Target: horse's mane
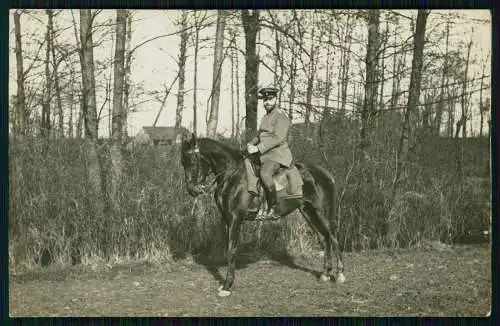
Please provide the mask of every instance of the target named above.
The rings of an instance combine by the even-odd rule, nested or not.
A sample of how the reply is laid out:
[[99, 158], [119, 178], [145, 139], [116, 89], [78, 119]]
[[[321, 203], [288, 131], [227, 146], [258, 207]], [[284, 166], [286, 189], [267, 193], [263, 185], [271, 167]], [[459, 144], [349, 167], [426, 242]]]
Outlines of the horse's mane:
[[242, 159], [243, 155], [240, 151], [233, 148], [228, 145], [216, 140], [209, 138], [198, 138], [197, 140], [200, 150], [220, 156], [229, 157], [235, 160]]

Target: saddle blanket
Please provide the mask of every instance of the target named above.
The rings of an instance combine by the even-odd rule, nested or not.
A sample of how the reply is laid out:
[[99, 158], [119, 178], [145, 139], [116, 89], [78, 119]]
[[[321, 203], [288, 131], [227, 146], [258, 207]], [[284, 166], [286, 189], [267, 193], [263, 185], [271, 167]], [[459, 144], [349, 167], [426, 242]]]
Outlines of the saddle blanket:
[[[282, 169], [275, 175], [273, 177], [276, 188], [278, 198], [299, 198], [303, 196], [302, 189], [303, 181], [301, 177], [300, 173], [296, 166], [293, 166], [289, 168]], [[258, 178], [255, 171], [253, 166], [248, 158], [245, 161], [245, 166], [247, 171], [248, 183], [248, 191], [251, 192], [260, 193], [258, 183]]]

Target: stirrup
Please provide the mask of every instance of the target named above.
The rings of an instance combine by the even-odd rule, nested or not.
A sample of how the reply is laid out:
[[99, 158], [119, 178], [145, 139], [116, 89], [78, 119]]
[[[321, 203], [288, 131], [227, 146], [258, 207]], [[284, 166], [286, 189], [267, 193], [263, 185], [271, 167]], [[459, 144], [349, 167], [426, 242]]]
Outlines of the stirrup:
[[262, 209], [259, 210], [255, 218], [256, 221], [277, 220], [282, 217], [280, 214], [275, 211], [275, 207], [274, 207], [267, 211], [267, 212]]

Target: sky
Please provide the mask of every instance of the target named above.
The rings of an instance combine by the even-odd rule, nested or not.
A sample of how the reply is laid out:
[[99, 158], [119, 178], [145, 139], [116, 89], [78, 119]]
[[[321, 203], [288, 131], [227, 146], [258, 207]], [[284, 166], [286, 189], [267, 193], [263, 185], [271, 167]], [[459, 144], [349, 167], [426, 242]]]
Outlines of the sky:
[[[159, 97], [163, 97], [165, 85], [170, 85], [177, 74], [178, 67], [176, 61], [178, 55], [180, 39], [179, 34], [166, 37], [161, 37], [138, 48], [134, 54], [131, 72], [133, 87], [131, 101], [135, 110], [129, 114], [127, 125], [129, 135], [133, 136], [144, 126], [151, 126], [162, 104], [152, 95], [143, 93], [160, 92]], [[463, 22], [452, 27], [450, 42], [450, 46], [466, 51], [460, 43], [473, 37], [474, 43], [471, 56], [483, 61], [491, 49], [491, 26], [476, 23], [474, 19], [491, 20], [489, 10], [453, 10], [463, 17]], [[134, 10], [131, 44], [132, 48], [143, 41], [159, 36], [175, 32], [178, 28], [173, 24], [182, 11], [164, 10]], [[198, 62], [198, 122], [197, 129], [203, 135], [206, 131], [206, 122], [205, 118], [212, 82], [213, 45], [206, 44], [200, 51]], [[46, 15], [40, 10], [34, 14], [21, 16], [21, 26], [23, 34], [27, 33], [23, 40], [24, 51], [28, 54], [34, 55], [39, 47], [35, 40], [44, 38], [46, 27]], [[226, 59], [222, 68], [221, 93], [219, 105], [219, 115], [218, 132], [227, 135], [231, 133], [231, 86], [230, 61]], [[192, 130], [193, 100], [193, 49], [189, 47], [186, 68], [186, 87], [189, 91], [185, 97], [185, 108], [182, 125]], [[94, 36], [94, 41], [101, 44], [93, 50], [95, 62], [103, 62], [110, 59], [114, 50], [114, 41], [109, 31], [113, 27], [103, 27]], [[62, 30], [56, 39], [61, 43], [75, 45], [75, 37], [70, 10], [63, 10], [55, 19], [56, 26]], [[157, 126], [174, 126], [175, 120], [177, 82], [175, 83], [159, 118]], [[14, 39], [12, 13], [11, 11], [10, 56], [10, 68], [9, 89], [11, 95], [16, 93], [16, 65], [14, 53]], [[240, 53], [238, 76], [241, 90], [239, 99], [241, 118], [245, 111], [244, 88], [244, 57]], [[268, 86], [273, 84], [273, 74], [261, 65], [259, 75], [259, 86]], [[117, 13], [113, 10], [104, 10], [97, 16], [96, 24], [113, 23]], [[262, 29], [259, 41], [273, 46], [274, 39], [267, 29]], [[428, 29], [435, 25], [435, 21], [444, 11], [432, 10], [428, 20]], [[108, 136], [108, 119], [104, 116], [99, 125], [100, 136]], [[200, 34], [200, 38], [209, 38], [212, 43], [215, 36], [215, 28], [209, 28]], [[353, 32], [361, 41], [366, 40], [366, 27], [361, 26]], [[409, 23], [406, 29], [403, 22], [400, 39], [408, 38], [411, 34]], [[104, 90], [98, 89], [97, 108], [101, 107], [104, 100]], [[361, 44], [354, 44], [353, 49], [363, 58], [365, 50]], [[243, 33], [240, 29], [240, 35], [237, 39], [238, 46], [244, 50]], [[480, 73], [480, 64], [471, 67], [470, 76]], [[100, 75], [96, 75], [96, 80], [104, 78], [104, 74], [112, 75], [112, 66]], [[408, 16], [416, 17], [416, 10], [399, 11]], [[261, 57], [266, 57], [266, 48], [261, 46], [258, 50]], [[259, 102], [258, 116], [259, 122], [264, 110]], [[79, 10], [73, 10], [75, 20], [79, 22]], [[323, 98], [314, 98], [313, 103], [323, 104]], [[208, 11], [211, 20], [215, 19], [215, 11]], [[28, 57], [24, 62], [24, 70], [31, 63]], [[390, 94], [390, 85], [386, 85], [386, 96]], [[386, 69], [391, 70], [391, 63], [386, 61]], [[43, 65], [32, 70], [43, 71]], [[336, 87], [336, 74], [334, 69], [334, 87]], [[103, 111], [103, 115], [107, 114], [107, 104]], [[320, 55], [324, 57], [324, 47]], [[406, 63], [411, 64], [411, 56]], [[488, 64], [487, 75], [491, 71]], [[320, 69], [317, 74], [324, 74]], [[332, 93], [337, 94], [335, 88]]]

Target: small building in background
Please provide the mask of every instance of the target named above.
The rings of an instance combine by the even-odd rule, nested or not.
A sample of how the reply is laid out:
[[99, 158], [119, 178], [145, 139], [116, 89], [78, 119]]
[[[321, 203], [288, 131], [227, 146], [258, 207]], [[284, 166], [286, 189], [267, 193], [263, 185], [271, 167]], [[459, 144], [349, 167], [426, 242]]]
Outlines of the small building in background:
[[149, 126], [144, 126], [136, 135], [128, 145], [127, 148], [131, 145], [150, 145], [154, 146], [163, 145], [167, 145], [180, 144], [182, 140], [182, 135], [188, 135], [191, 133], [186, 128], [180, 127], [176, 135], [175, 127], [171, 126], [159, 126], [155, 127]]

